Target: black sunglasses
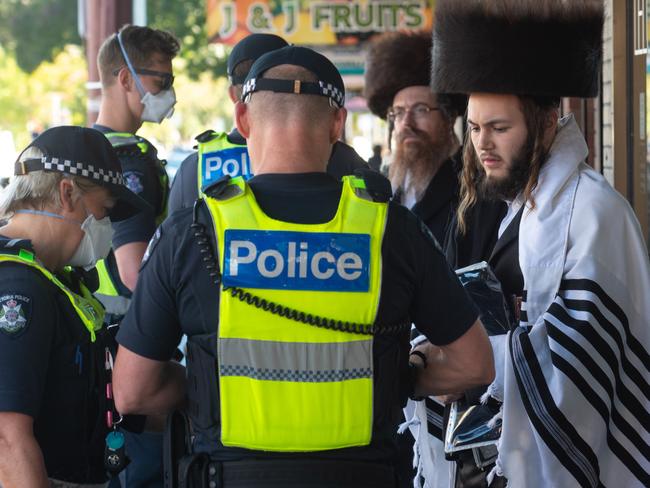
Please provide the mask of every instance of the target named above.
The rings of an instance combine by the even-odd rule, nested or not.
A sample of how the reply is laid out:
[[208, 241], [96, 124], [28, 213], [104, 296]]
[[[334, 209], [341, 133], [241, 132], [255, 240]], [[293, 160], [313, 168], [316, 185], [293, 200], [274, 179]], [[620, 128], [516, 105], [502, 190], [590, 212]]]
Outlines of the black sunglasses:
[[[161, 90], [166, 90], [170, 89], [173, 85], [175, 77], [171, 73], [163, 72], [141, 68], [135, 68], [135, 73], [143, 75], [156, 76], [162, 80], [161, 86]], [[123, 66], [113, 72], [114, 77], [118, 75], [120, 71], [125, 66]]]

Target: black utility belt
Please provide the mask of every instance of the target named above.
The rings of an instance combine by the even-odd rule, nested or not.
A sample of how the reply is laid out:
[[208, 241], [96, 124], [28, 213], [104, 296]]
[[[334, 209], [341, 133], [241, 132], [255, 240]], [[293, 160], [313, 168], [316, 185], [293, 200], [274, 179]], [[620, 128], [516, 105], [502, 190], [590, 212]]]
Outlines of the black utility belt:
[[[306, 486], [358, 488], [393, 488], [397, 486], [395, 471], [392, 467], [385, 464], [339, 460], [312, 460], [298, 459], [294, 460], [282, 459], [232, 461], [223, 462], [211, 460], [207, 455], [191, 471], [196, 478], [188, 486], [207, 486], [215, 488], [283, 488], [287, 486]], [[183, 472], [183, 466], [178, 470]]]

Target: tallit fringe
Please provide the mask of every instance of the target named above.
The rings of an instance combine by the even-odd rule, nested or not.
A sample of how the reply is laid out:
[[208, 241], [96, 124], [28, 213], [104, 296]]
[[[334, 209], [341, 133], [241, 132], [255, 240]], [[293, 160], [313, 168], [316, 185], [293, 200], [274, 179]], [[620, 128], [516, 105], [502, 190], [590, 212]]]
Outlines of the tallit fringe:
[[[423, 463], [421, 462], [421, 458], [418, 446], [418, 442], [414, 442], [413, 447], [413, 467], [416, 468], [416, 473], [413, 480], [413, 488], [423, 488], [421, 482], [423, 470]], [[404, 434], [410, 426], [419, 426], [421, 422], [417, 415], [417, 408], [415, 408], [412, 417], [399, 425], [397, 432], [399, 434]]]
[[487, 390], [481, 397], [481, 402], [486, 404], [488, 397], [491, 397], [500, 402], [503, 402], [503, 379], [495, 379], [495, 381], [488, 386]]
[[487, 423], [487, 427], [491, 429], [495, 427], [497, 422], [497, 421], [502, 420], [503, 416], [503, 409], [501, 406], [501, 408], [497, 414]]
[[[498, 457], [495, 464], [494, 468], [489, 472], [486, 478], [488, 488], [491, 485], [496, 475], [497, 476], [503, 477], [504, 476], [501, 464], [500, 457]], [[506, 488], [508, 485], [506, 480], [506, 482]]]

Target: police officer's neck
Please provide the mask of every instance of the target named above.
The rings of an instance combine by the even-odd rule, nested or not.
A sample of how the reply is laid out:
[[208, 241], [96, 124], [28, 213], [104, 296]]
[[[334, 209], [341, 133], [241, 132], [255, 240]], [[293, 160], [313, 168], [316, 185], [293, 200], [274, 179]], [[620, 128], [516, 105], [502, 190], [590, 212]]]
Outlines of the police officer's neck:
[[112, 96], [103, 95], [102, 98], [99, 112], [96, 124], [107, 127], [117, 132], [122, 132], [135, 134], [142, 124], [140, 118], [135, 116], [131, 111], [126, 103], [114, 103]]
[[331, 145], [325, 144], [320, 141], [287, 137], [283, 139], [276, 139], [256, 140], [252, 137], [248, 139], [248, 147], [254, 174], [273, 173], [295, 173], [324, 172], [327, 166], [327, 162], [331, 153]]
[[253, 165], [253, 170], [256, 175], [268, 173], [300, 173], [325, 172], [327, 164], [327, 156], [323, 154], [313, 154], [310, 152], [285, 150], [280, 152], [274, 149], [263, 151], [259, 157], [251, 155], [251, 161]]
[[56, 271], [62, 269], [75, 250], [79, 240], [78, 233], [70, 232], [70, 228], [65, 222], [49, 221], [44, 218], [28, 215], [15, 215], [6, 226], [0, 228], [0, 235], [13, 239], [30, 240], [37, 258], [49, 271]]

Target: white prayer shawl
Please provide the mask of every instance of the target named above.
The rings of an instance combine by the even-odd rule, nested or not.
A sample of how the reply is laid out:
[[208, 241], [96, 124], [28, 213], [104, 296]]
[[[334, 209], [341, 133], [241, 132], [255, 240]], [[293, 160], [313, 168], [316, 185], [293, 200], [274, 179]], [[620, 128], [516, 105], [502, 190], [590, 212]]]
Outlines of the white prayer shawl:
[[[456, 463], [446, 460], [442, 438], [444, 406], [433, 397], [429, 397], [425, 400], [419, 401], [408, 400], [404, 413], [406, 421], [400, 426], [399, 433], [409, 435], [404, 431], [408, 427], [415, 440], [414, 447], [414, 456], [413, 463], [417, 473], [413, 481], [414, 488], [451, 488], [454, 484]], [[424, 335], [418, 335], [411, 342], [412, 347], [427, 340]]]
[[492, 338], [498, 377], [488, 390], [493, 397], [503, 400], [503, 426], [496, 472], [505, 475], [511, 488], [630, 487], [650, 486], [650, 354], [650, 263], [638, 222], [627, 202], [597, 173], [583, 163], [588, 149], [573, 116], [562, 119], [547, 161], [542, 168], [534, 195], [535, 209], [528, 204], [521, 219], [519, 235], [519, 258], [524, 280], [524, 299], [521, 325], [506, 336]]

